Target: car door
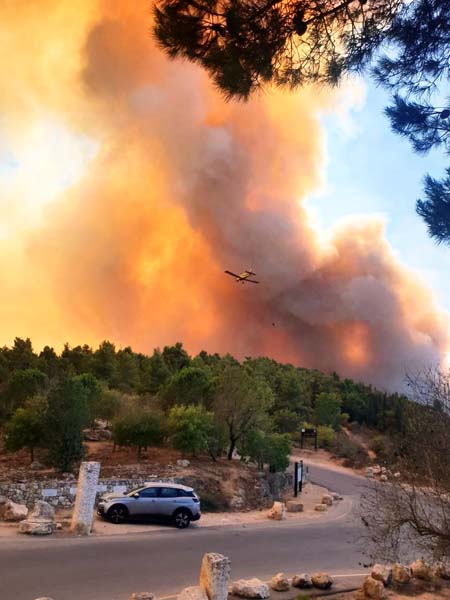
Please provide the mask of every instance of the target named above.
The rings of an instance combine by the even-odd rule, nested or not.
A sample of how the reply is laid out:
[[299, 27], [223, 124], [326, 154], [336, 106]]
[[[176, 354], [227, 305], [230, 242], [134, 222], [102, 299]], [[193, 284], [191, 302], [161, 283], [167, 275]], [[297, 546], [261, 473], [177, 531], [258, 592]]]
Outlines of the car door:
[[182, 499], [178, 497], [178, 491], [176, 488], [166, 487], [159, 488], [159, 493], [157, 502], [158, 506], [158, 511], [161, 516], [171, 516], [179, 505], [178, 501]]
[[144, 489], [139, 492], [139, 497], [134, 499], [134, 502], [130, 503], [131, 507], [130, 513], [139, 516], [147, 516], [157, 514], [157, 505], [158, 487], [150, 487]]

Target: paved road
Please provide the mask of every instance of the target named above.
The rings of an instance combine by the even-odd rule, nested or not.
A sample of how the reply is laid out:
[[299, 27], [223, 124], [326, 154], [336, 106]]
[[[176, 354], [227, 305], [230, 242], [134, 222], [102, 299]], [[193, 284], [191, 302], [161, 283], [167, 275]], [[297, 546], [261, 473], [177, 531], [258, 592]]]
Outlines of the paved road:
[[[355, 543], [358, 537], [358, 525], [354, 515], [343, 508], [319, 521], [295, 525], [285, 522], [243, 527], [208, 527], [181, 531], [170, 529], [150, 533], [83, 539], [49, 539], [19, 538], [0, 542], [0, 599], [33, 600], [41, 596], [49, 596], [57, 600], [126, 600], [132, 591], [152, 591], [161, 596], [175, 593], [188, 585], [195, 585], [202, 555], [213, 550], [231, 557], [233, 578], [255, 576], [267, 579], [279, 570], [291, 573], [322, 568], [334, 573], [359, 573], [361, 557]], [[357, 497], [360, 479], [313, 466], [310, 469], [312, 480], [340, 493]]]

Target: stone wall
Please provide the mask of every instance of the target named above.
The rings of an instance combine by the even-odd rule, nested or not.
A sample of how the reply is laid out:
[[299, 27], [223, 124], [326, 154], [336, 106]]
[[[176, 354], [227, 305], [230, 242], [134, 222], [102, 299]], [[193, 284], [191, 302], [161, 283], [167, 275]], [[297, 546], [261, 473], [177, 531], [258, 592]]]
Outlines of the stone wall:
[[[19, 482], [0, 482], [0, 496], [5, 496], [9, 499], [32, 508], [37, 500], [44, 500], [58, 508], [71, 508], [74, 504], [77, 488], [77, 479], [73, 476], [68, 476], [64, 479], [31, 480]], [[292, 487], [292, 476], [288, 474], [268, 474], [261, 474], [250, 498], [246, 489], [239, 490], [235, 498], [235, 502], [231, 502], [231, 507], [236, 510], [244, 508], [255, 508], [259, 506], [270, 506], [274, 500], [280, 499], [284, 492]], [[156, 477], [146, 477], [128, 479], [122, 478], [99, 479], [97, 487], [97, 501], [102, 493], [122, 493], [141, 486], [150, 481], [159, 481], [183, 484], [194, 488], [201, 497], [203, 486], [202, 480], [193, 476], [180, 477], [160, 479]]]

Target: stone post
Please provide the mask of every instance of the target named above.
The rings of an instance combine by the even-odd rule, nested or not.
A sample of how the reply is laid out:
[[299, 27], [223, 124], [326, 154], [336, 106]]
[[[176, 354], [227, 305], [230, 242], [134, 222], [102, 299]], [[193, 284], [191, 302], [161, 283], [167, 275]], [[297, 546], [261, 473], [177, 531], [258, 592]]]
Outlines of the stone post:
[[80, 466], [76, 498], [72, 518], [71, 527], [71, 531], [80, 535], [89, 535], [92, 527], [94, 507], [97, 490], [97, 486], [100, 470], [100, 463], [91, 461], [89, 462], [82, 462]]
[[204, 589], [207, 595], [209, 600], [227, 600], [228, 596], [228, 590], [231, 568], [229, 558], [217, 553], [208, 553], [203, 556], [200, 574], [200, 587]]

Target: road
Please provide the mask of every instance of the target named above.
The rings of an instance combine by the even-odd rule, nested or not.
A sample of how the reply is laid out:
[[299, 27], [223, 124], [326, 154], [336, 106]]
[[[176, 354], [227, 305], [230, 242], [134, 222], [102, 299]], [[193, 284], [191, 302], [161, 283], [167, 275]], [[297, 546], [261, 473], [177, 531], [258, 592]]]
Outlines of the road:
[[[277, 524], [270, 522], [264, 525], [193, 528], [181, 531], [170, 528], [149, 533], [94, 538], [16, 538], [0, 541], [0, 599], [33, 600], [41, 596], [49, 596], [55, 600], [127, 600], [133, 591], [152, 591], [160, 597], [178, 592], [185, 586], [196, 584], [202, 556], [206, 552], [219, 552], [231, 557], [233, 578], [256, 576], [266, 580], [281, 569], [289, 574], [321, 569], [337, 574], [361, 572], [359, 563], [362, 559], [356, 543], [359, 531], [358, 519], [347, 509], [314, 521], [295, 524], [283, 522]], [[310, 465], [310, 477], [312, 481], [355, 500], [358, 496], [361, 480], [353, 476]]]

